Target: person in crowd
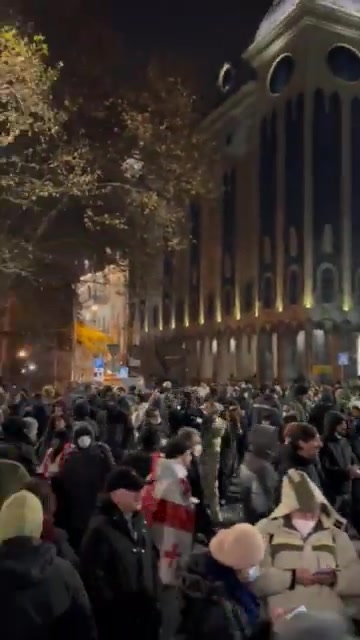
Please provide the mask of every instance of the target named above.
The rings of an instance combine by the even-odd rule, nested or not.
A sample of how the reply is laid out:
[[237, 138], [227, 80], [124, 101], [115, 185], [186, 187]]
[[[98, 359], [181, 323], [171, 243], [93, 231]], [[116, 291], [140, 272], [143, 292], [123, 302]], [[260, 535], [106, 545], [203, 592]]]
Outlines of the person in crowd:
[[41, 393], [35, 393], [33, 397], [32, 408], [32, 417], [37, 421], [38, 427], [38, 439], [41, 440], [46, 431], [48, 424], [49, 419], [49, 415], [46, 407], [43, 401]]
[[12, 460], [0, 459], [0, 508], [7, 498], [21, 490], [30, 479], [30, 476], [23, 466], [19, 463]]
[[92, 604], [99, 631], [100, 640], [118, 640], [119, 635], [129, 640], [158, 640], [160, 625], [160, 617], [158, 605], [159, 590], [156, 559], [153, 546], [140, 511], [141, 503], [141, 492], [145, 483], [132, 469], [117, 467], [109, 475], [106, 484], [104, 496], [84, 538], [81, 550], [81, 573]]
[[[73, 430], [72, 425], [69, 421], [67, 423], [64, 414], [53, 413], [49, 420], [48, 426], [42, 438], [38, 443], [36, 450], [40, 461], [43, 461], [46, 455], [53, 446], [58, 442], [59, 438], [64, 441], [70, 442], [72, 439]], [[64, 432], [66, 432], [66, 436]]]
[[55, 429], [51, 447], [47, 450], [43, 459], [38, 469], [38, 473], [48, 479], [52, 478], [59, 473], [62, 468], [67, 457], [73, 449], [72, 436], [70, 429], [67, 429], [63, 418], [59, 416]]
[[57, 557], [55, 547], [51, 544], [41, 541], [41, 535], [43, 528], [43, 510], [39, 499], [28, 491], [22, 490], [6, 500], [0, 511], [0, 585], [1, 607], [1, 640], [43, 640], [48, 637], [57, 640], [64, 638], [80, 640], [96, 640], [97, 636], [96, 628], [87, 595], [77, 572], [67, 561]]
[[302, 611], [297, 614], [288, 616], [283, 612], [281, 624], [277, 632], [278, 640], [310, 640], [341, 640], [355, 640], [354, 630], [348, 620], [342, 616], [337, 615], [330, 611], [326, 613], [317, 613]]
[[23, 418], [13, 416], [6, 419], [2, 427], [2, 436], [0, 440], [0, 459], [12, 460], [21, 464], [24, 468], [31, 476], [36, 474], [38, 465], [38, 461], [35, 452], [34, 447], [27, 433], [27, 425]]
[[210, 540], [209, 549], [202, 552], [193, 553], [181, 576], [181, 591], [184, 602], [179, 632], [185, 640], [240, 640], [260, 638], [267, 639], [270, 635], [271, 625], [266, 621], [262, 621], [260, 611], [260, 603], [250, 587], [259, 574], [259, 566], [263, 560], [265, 552], [264, 538], [251, 524], [237, 524], [230, 528], [221, 530]]
[[360, 471], [358, 463], [347, 438], [347, 423], [343, 415], [335, 411], [328, 411], [324, 420], [324, 431], [323, 446], [320, 452], [320, 459], [324, 476], [324, 492], [328, 500], [340, 514], [346, 518], [349, 517], [351, 506], [351, 501], [352, 479], [360, 479]]
[[139, 392], [138, 397], [138, 403], [132, 417], [133, 423], [136, 433], [138, 433], [142, 423], [143, 423], [146, 411], [149, 405], [150, 394], [145, 392]]
[[114, 402], [107, 403], [107, 409], [106, 434], [103, 441], [108, 445], [117, 464], [121, 462], [126, 450], [130, 450], [134, 448], [135, 442], [135, 430], [130, 417], [129, 413], [127, 413]]
[[54, 517], [56, 510], [56, 498], [50, 483], [45, 479], [40, 477], [36, 477], [31, 479], [24, 485], [24, 489], [35, 495], [41, 502], [43, 509], [43, 526], [41, 539], [54, 545], [58, 556], [70, 562], [73, 566], [78, 567], [78, 558], [69, 543], [67, 533], [62, 529], [55, 526], [54, 521]]
[[[244, 493], [243, 497], [244, 515], [245, 521], [255, 524], [262, 518], [266, 517], [273, 510], [276, 500], [276, 494], [279, 480], [276, 472], [272, 464], [274, 457], [274, 452], [269, 442], [260, 435], [253, 441], [245, 455], [243, 464], [241, 468], [240, 481], [243, 485], [243, 489]], [[277, 429], [274, 427], [267, 427], [267, 429]], [[258, 426], [263, 428], [263, 424]]]
[[300, 383], [295, 385], [293, 395], [293, 400], [290, 405], [291, 412], [295, 413], [297, 418], [297, 422], [302, 423], [307, 423], [309, 414], [308, 397], [309, 390], [308, 386], [302, 383]]
[[35, 447], [37, 443], [38, 439], [38, 425], [37, 420], [30, 415], [26, 415], [24, 416], [25, 428], [25, 432], [29, 439], [32, 445]]
[[115, 464], [106, 444], [95, 442], [93, 428], [84, 422], [82, 426], [78, 426], [74, 434], [74, 448], [69, 456], [65, 460], [61, 470], [53, 480], [53, 487], [58, 503], [56, 514], [56, 522], [68, 532], [71, 545], [77, 552], [80, 547], [81, 541], [96, 506], [97, 500], [104, 488], [106, 479]]
[[186, 444], [191, 448], [191, 462], [188, 471], [188, 479], [191, 489], [191, 494], [195, 501], [195, 534], [205, 537], [207, 541], [213, 536], [214, 531], [208, 507], [205, 502], [204, 493], [203, 489], [199, 462], [203, 450], [201, 437], [197, 429], [189, 427], [182, 427], [178, 433], [179, 438], [183, 439]]
[[88, 401], [83, 399], [79, 399], [74, 403], [73, 410], [73, 427], [74, 431], [85, 422], [86, 422], [93, 431], [94, 438], [97, 439], [99, 434], [99, 429], [97, 423], [92, 419], [90, 414], [91, 410], [90, 405]]
[[180, 603], [178, 589], [178, 571], [180, 566], [189, 556], [192, 550], [195, 531], [195, 506], [188, 477], [188, 473], [192, 460], [192, 443], [178, 435], [168, 440], [165, 449], [165, 459], [159, 461], [156, 468], [155, 480], [153, 484], [154, 505], [151, 526], [151, 535], [159, 555], [159, 575], [162, 586], [161, 599], [162, 621], [162, 640], [170, 640], [175, 633], [180, 614]]
[[315, 427], [320, 435], [321, 437], [324, 433], [325, 423], [326, 416], [328, 412], [336, 409], [335, 398], [331, 388], [325, 387], [322, 392], [319, 400], [314, 404], [309, 413], [309, 417], [308, 422]]
[[284, 477], [289, 469], [294, 468], [305, 472], [314, 483], [321, 489], [324, 482], [323, 475], [319, 461], [318, 455], [322, 445], [318, 432], [314, 427], [305, 423], [297, 423], [296, 427], [292, 427], [288, 435], [288, 443], [282, 447], [278, 464], [278, 471], [280, 481], [278, 495], [280, 495], [280, 490], [282, 478]]
[[360, 563], [355, 549], [347, 534], [343, 530], [345, 522], [334, 510], [317, 487], [304, 472], [290, 469], [283, 481], [280, 505], [267, 518], [258, 523], [257, 528], [266, 541], [266, 553], [262, 563], [260, 574], [252, 586], [256, 595], [261, 598], [265, 598], [270, 610], [281, 609], [287, 611], [303, 606], [310, 611], [333, 611], [345, 614], [345, 598], [360, 596], [359, 572]]
[[218, 481], [220, 462], [221, 443], [226, 427], [226, 422], [220, 417], [221, 411], [221, 407], [213, 400], [206, 402], [203, 408], [204, 414], [204, 419], [202, 427], [202, 435], [203, 453], [200, 461], [205, 501], [209, 506], [211, 515], [214, 522], [221, 522], [222, 518], [220, 508]]
[[167, 425], [163, 421], [159, 409], [152, 406], [149, 406], [145, 412], [144, 419], [140, 426], [139, 431], [139, 436], [140, 440], [144, 431], [149, 428], [155, 428], [159, 431], [162, 443], [163, 447], [164, 446], [168, 437], [168, 430]]
[[221, 440], [219, 471], [219, 497], [221, 502], [225, 502], [228, 488], [232, 478], [237, 472], [245, 454], [246, 446], [246, 434], [241, 423], [241, 411], [239, 407], [235, 405], [231, 405], [225, 413], [224, 417], [225, 421], [225, 430]]

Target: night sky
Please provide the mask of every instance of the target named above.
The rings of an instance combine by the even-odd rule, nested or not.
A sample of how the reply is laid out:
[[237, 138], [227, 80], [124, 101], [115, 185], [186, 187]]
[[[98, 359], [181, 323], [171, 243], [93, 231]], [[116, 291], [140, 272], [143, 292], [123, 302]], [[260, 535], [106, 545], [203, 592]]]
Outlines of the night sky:
[[253, 37], [259, 23], [273, 0], [213, 0], [209, 2], [202, 0], [140, 0], [127, 3], [126, 9], [121, 0], [103, 0], [114, 28], [118, 29], [137, 45], [166, 56], [181, 58], [189, 65], [193, 66], [196, 75], [200, 75], [205, 83], [211, 83], [224, 61], [236, 61]]

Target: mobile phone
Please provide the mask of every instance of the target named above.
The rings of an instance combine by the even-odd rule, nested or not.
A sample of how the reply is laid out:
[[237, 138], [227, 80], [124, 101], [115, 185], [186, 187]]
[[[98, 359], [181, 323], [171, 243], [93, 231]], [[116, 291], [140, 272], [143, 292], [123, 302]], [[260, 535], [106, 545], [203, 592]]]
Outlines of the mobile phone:
[[300, 613], [304, 613], [307, 612], [307, 608], [306, 607], [302, 605], [291, 611], [285, 616], [287, 620], [289, 620]]
[[333, 573], [337, 570], [329, 568], [325, 568], [323, 569], [319, 569], [315, 571], [313, 575], [316, 576], [325, 576]]

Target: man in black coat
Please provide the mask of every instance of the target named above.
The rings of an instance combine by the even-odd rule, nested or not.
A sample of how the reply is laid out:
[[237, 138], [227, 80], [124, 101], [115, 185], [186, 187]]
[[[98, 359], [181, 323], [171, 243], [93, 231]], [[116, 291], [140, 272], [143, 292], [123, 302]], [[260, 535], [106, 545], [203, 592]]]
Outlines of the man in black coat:
[[159, 593], [158, 588], [157, 561], [153, 546], [140, 511], [141, 493], [144, 483], [134, 470], [124, 467], [117, 467], [109, 476], [106, 486], [106, 495], [90, 525], [83, 541], [80, 561], [81, 565], [81, 573], [92, 604], [101, 640], [117, 640], [121, 637], [127, 640], [157, 640], [160, 627], [160, 616], [158, 606]]

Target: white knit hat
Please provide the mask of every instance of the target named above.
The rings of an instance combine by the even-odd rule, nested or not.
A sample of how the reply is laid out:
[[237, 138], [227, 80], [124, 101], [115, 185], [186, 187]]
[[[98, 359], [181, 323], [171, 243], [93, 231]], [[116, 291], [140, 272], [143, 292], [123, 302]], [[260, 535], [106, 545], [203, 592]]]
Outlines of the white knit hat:
[[40, 539], [43, 527], [43, 509], [40, 500], [34, 495], [26, 490], [22, 490], [8, 498], [4, 503], [0, 511], [0, 543], [13, 538], [22, 536]]

